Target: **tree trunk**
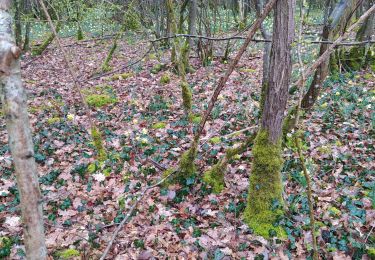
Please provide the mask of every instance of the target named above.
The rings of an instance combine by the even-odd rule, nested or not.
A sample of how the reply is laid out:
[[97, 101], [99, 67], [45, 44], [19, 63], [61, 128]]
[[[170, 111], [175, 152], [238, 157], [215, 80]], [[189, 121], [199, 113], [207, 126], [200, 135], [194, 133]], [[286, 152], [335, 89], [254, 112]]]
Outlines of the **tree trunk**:
[[[192, 35], [196, 35], [196, 27], [197, 9], [197, 0], [190, 0], [189, 9], [189, 34]], [[189, 43], [190, 47], [192, 47], [194, 43], [194, 39], [193, 38], [189, 38]]]
[[[263, 59], [263, 73], [262, 86], [261, 97], [260, 108], [262, 114], [264, 103], [264, 102], [266, 87], [268, 84], [269, 68], [270, 58], [270, 54], [272, 45], [271, 42], [265, 42], [264, 44]], [[263, 24], [262, 24], [260, 28], [263, 38], [267, 40], [272, 40], [272, 35], [268, 32]], [[264, 4], [263, 0], [256, 0], [255, 4], [257, 16], [259, 16], [263, 8]]]
[[22, 38], [22, 32], [21, 17], [20, 12], [21, 12], [20, 8], [21, 8], [20, 0], [16, 0], [14, 1], [15, 11], [15, 38], [17, 46], [21, 46]]
[[[357, 0], [341, 0], [335, 7], [330, 16], [326, 24], [323, 28], [322, 41], [333, 41], [336, 37], [344, 28], [348, 19], [357, 3]], [[322, 85], [329, 73], [330, 58], [323, 63], [319, 66], [314, 75], [313, 80], [307, 92], [303, 98], [301, 105], [302, 109], [310, 109], [315, 102], [320, 92]], [[320, 49], [319, 56], [323, 54], [328, 48], [330, 44], [323, 44], [322, 42]]]
[[282, 125], [288, 97], [288, 89], [290, 81], [292, 68], [291, 53], [291, 47], [294, 37], [294, 14], [295, 4], [294, 0], [279, 0], [276, 4], [274, 16], [273, 39], [270, 60], [270, 66], [268, 80], [268, 85], [265, 92], [264, 107], [261, 122], [261, 126], [254, 144], [253, 151], [254, 160], [250, 180], [249, 192], [247, 206], [244, 215], [246, 223], [253, 229], [254, 233], [266, 237], [278, 236], [279, 237], [285, 237], [286, 235], [282, 227], [274, 225], [279, 216], [283, 214], [282, 204], [283, 206], [282, 193], [283, 187], [281, 178], [282, 158], [281, 138], [282, 134]]
[[24, 38], [23, 49], [24, 51], [28, 51], [30, 47], [30, 36], [31, 24], [29, 20], [30, 19], [31, 7], [31, 0], [24, 0], [23, 5], [23, 12], [27, 15], [27, 19], [25, 29], [25, 34]]
[[22, 85], [19, 58], [21, 51], [15, 44], [12, 32], [12, 24], [9, 12], [10, 0], [0, 0], [0, 33], [2, 36], [0, 43], [1, 67], [1, 98], [3, 105], [9, 139], [10, 149], [13, 159], [18, 188], [20, 195], [20, 203], [24, 228], [24, 241], [26, 249], [26, 258], [32, 260], [42, 260], [47, 258], [47, 252], [45, 243], [41, 197], [38, 180], [37, 170], [34, 158], [34, 149], [27, 110], [26, 95]]

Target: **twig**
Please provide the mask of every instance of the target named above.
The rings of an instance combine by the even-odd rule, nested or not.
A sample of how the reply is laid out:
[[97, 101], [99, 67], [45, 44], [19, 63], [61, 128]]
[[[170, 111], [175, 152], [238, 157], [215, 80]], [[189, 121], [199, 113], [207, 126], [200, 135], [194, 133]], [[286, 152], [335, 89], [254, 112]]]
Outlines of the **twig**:
[[148, 191], [158, 186], [168, 179], [170, 176], [177, 172], [177, 170], [174, 170], [174, 171], [164, 178], [159, 181], [155, 184], [147, 187], [138, 197], [135, 202], [119, 225], [114, 232], [111, 239], [104, 252], [100, 258], [100, 260], [104, 260], [108, 254], [119, 232], [120, 231], [131, 216], [133, 212], [136, 208], [139, 202], [143, 199], [147, 192]]
[[[151, 40], [148, 42], [157, 42], [162, 41], [167, 39], [180, 38], [178, 37], [193, 38], [202, 39], [210, 41], [218, 41], [239, 40], [246, 40], [247, 38], [248, 37], [238, 36], [220, 37], [218, 38], [199, 35], [181, 34], [174, 34], [174, 35], [162, 37], [157, 39]], [[367, 41], [349, 42], [343, 42], [339, 44], [336, 44], [336, 46], [348, 46], [357, 45], [374, 44], [375, 42], [375, 41], [369, 40], [365, 40]], [[305, 40], [302, 42], [310, 44], [333, 44], [336, 42], [332, 41], [311, 41]], [[272, 42], [272, 40], [262, 39], [261, 39], [254, 38], [250, 40], [253, 42]]]

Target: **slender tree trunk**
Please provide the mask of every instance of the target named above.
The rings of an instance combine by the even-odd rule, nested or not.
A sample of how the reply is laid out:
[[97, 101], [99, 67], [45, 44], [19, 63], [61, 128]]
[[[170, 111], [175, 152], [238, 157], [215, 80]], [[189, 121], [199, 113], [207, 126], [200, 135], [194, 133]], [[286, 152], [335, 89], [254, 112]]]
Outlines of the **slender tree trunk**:
[[[322, 41], [331, 41], [344, 29], [345, 25], [355, 6], [358, 0], [341, 0], [335, 7], [330, 16], [327, 24], [323, 28]], [[307, 92], [303, 98], [301, 106], [304, 109], [308, 109], [312, 107], [316, 100], [320, 92], [322, 85], [329, 73], [330, 58], [323, 63], [319, 66], [314, 75], [313, 80]], [[319, 55], [321, 55], [328, 49], [329, 45], [327, 44], [321, 44]]]
[[20, 16], [21, 9], [20, 11], [21, 5], [20, 0], [16, 0], [14, 1], [15, 11], [15, 36], [16, 44], [19, 46], [21, 46], [22, 38], [22, 31], [21, 18], [21, 14]]
[[[263, 59], [263, 76], [262, 83], [261, 100], [260, 104], [261, 110], [262, 113], [264, 103], [265, 93], [268, 83], [270, 56], [270, 54], [272, 45], [271, 42], [265, 42], [264, 44]], [[263, 24], [262, 24], [260, 28], [263, 38], [267, 40], [271, 40], [272, 39], [272, 35], [268, 32]], [[263, 8], [264, 4], [263, 0], [256, 0], [256, 4], [255, 2], [257, 16], [259, 16]]]
[[14, 38], [12, 34], [12, 20], [9, 12], [10, 0], [0, 0], [0, 32], [1, 36], [0, 46], [1, 68], [1, 78], [0, 82], [1, 98], [3, 105], [9, 139], [10, 150], [13, 158], [18, 189], [20, 194], [20, 203], [24, 228], [24, 241], [26, 249], [26, 255], [28, 260], [41, 260], [46, 259], [47, 253], [44, 234], [42, 206], [36, 164], [34, 158], [34, 148], [32, 140], [31, 130], [27, 110], [26, 95], [22, 85], [19, 58], [21, 51], [15, 44]]
[[[196, 29], [197, 8], [197, 0], [190, 0], [189, 7], [189, 34], [192, 35], [196, 35], [197, 30]], [[193, 38], [189, 38], [189, 43], [190, 47], [192, 47], [194, 43], [194, 39]]]
[[268, 85], [265, 92], [264, 107], [261, 122], [261, 126], [254, 144], [253, 151], [254, 160], [250, 180], [249, 192], [247, 205], [244, 216], [247, 224], [253, 229], [254, 233], [266, 237], [278, 236], [279, 237], [285, 237], [285, 232], [281, 226], [274, 225], [279, 216], [283, 214], [283, 210], [281, 169], [283, 164], [281, 143], [282, 129], [282, 125], [288, 97], [288, 89], [292, 70], [291, 47], [294, 37], [294, 14], [295, 4], [294, 0], [279, 0], [276, 4], [274, 14], [273, 39], [270, 60], [270, 66], [268, 80]]
[[31, 14], [31, 0], [24, 0], [23, 6], [23, 10], [26, 15], [27, 15], [27, 19], [25, 28], [25, 32], [23, 48], [24, 51], [28, 51], [30, 47], [30, 36], [31, 24], [29, 20], [30, 19], [29, 15]]

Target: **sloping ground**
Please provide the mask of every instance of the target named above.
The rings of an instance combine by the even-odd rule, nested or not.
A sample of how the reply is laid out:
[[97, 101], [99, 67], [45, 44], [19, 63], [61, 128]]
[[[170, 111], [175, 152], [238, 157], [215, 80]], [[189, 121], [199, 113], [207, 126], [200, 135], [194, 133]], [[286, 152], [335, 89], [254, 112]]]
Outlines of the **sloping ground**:
[[[204, 109], [212, 93], [217, 79], [226, 66], [216, 58], [209, 67], [201, 68], [197, 59], [191, 59], [195, 72], [187, 76], [194, 93], [193, 125], [190, 124], [183, 111], [178, 77], [166, 68], [155, 74], [150, 72], [159, 62], [154, 54], [148, 56], [125, 74], [94, 80], [83, 81], [81, 86], [85, 96], [104, 95], [110, 99], [107, 105], [100, 107], [95, 102], [91, 103], [97, 123], [103, 134], [109, 159], [102, 166], [96, 160], [96, 153], [87, 129], [88, 121], [78, 97], [72, 87], [72, 80], [58, 50], [54, 49], [37, 58], [27, 58], [23, 65], [23, 76], [29, 95], [29, 106], [42, 191], [44, 196], [47, 244], [51, 254], [60, 255], [69, 247], [77, 249], [82, 255], [97, 258], [110, 240], [117, 223], [121, 222], [134, 200], [134, 196], [148, 185], [160, 179], [162, 174], [149, 159], [166, 167], [175, 166], [182, 152], [189, 147], [193, 129], [199, 121], [199, 112]], [[226, 188], [220, 195], [210, 194], [210, 188], [200, 182], [201, 173], [216, 162], [224, 153], [226, 148], [244, 140], [249, 130], [232, 136], [228, 134], [256, 125], [261, 77], [261, 53], [255, 52], [247, 55], [231, 77], [213, 112], [211, 121], [207, 125], [197, 161], [199, 172], [196, 179], [188, 179], [185, 187], [178, 185], [156, 188], [149, 193], [139, 206], [131, 221], [118, 236], [110, 254], [120, 259], [147, 259], [153, 256], [161, 259], [178, 257], [187, 259], [204, 258], [263, 259], [288, 257], [305, 258], [311, 248], [311, 236], [308, 226], [308, 207], [305, 192], [305, 182], [291, 140], [285, 140], [290, 147], [285, 149], [286, 162], [284, 168], [286, 205], [289, 211], [284, 221], [290, 238], [284, 244], [276, 240], [271, 242], [256, 236], [241, 222], [241, 214], [245, 206], [251, 161], [251, 149], [230, 164], [226, 177]], [[309, 113], [305, 122], [306, 138], [306, 154], [309, 169], [313, 175], [316, 206], [314, 212], [320, 228], [318, 240], [322, 254], [328, 258], [361, 257], [366, 251], [366, 247], [374, 246], [375, 240], [373, 229], [375, 220], [374, 202], [370, 199], [374, 192], [373, 133], [374, 118], [371, 113], [374, 99], [374, 76], [367, 72], [349, 74], [331, 79], [315, 110]], [[10, 258], [15, 259], [22, 234], [17, 191], [13, 175], [4, 122], [1, 118], [0, 135], [1, 204], [0, 209], [1, 237], [11, 237], [14, 243]], [[84, 80], [95, 72], [105, 58], [108, 42], [72, 45], [68, 48], [74, 64]], [[114, 69], [137, 59], [148, 47], [144, 42], [136, 45], [122, 45], [112, 64]], [[161, 84], [160, 78], [168, 73], [171, 83]], [[161, 57], [163, 63], [168, 63], [168, 56]]]

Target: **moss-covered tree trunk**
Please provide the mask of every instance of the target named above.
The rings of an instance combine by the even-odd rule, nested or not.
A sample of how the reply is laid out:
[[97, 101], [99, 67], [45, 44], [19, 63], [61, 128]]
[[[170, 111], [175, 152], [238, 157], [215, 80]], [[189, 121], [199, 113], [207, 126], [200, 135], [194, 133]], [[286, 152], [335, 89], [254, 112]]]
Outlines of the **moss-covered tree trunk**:
[[279, 216], [283, 214], [282, 205], [283, 205], [282, 194], [283, 188], [281, 174], [281, 170], [283, 162], [282, 157], [281, 137], [282, 135], [282, 125], [288, 97], [288, 89], [292, 70], [291, 51], [291, 47], [294, 37], [294, 18], [295, 0], [279, 0], [276, 4], [274, 16], [273, 39], [270, 60], [270, 66], [268, 80], [268, 86], [265, 91], [264, 106], [261, 122], [261, 126], [254, 143], [253, 152], [254, 161], [250, 177], [250, 182], [247, 206], [244, 215], [245, 222], [253, 229], [256, 234], [266, 237], [275, 236], [281, 237], [285, 235], [283, 228], [279, 226], [275, 226]]
[[[323, 28], [322, 39], [324, 41], [332, 41], [343, 31], [347, 21], [356, 5], [357, 0], [340, 0], [336, 5]], [[302, 100], [301, 107], [304, 109], [308, 109], [312, 107], [316, 100], [320, 92], [322, 86], [325, 80], [329, 73], [330, 59], [328, 59], [319, 66], [316, 71], [312, 82], [307, 92]], [[320, 47], [319, 56], [323, 54], [328, 48], [329, 44], [322, 43]], [[335, 66], [336, 62], [331, 65]]]
[[[188, 42], [181, 43], [179, 38], [175, 37], [172, 43], [171, 61], [178, 73], [181, 78], [181, 85], [183, 104], [184, 109], [187, 115], [190, 113], [192, 105], [192, 93], [189, 85], [186, 80], [186, 69], [188, 65]], [[167, 11], [169, 15], [171, 30], [174, 35], [177, 31], [177, 24], [174, 13], [174, 9], [173, 0], [167, 0]]]
[[[53, 32], [51, 32], [46, 39], [39, 47], [34, 49], [32, 53], [34, 54], [32, 55], [41, 55], [47, 48], [52, 42], [54, 40], [55, 36]], [[59, 21], [56, 26], [56, 32], [58, 33], [61, 27], [61, 22]]]

